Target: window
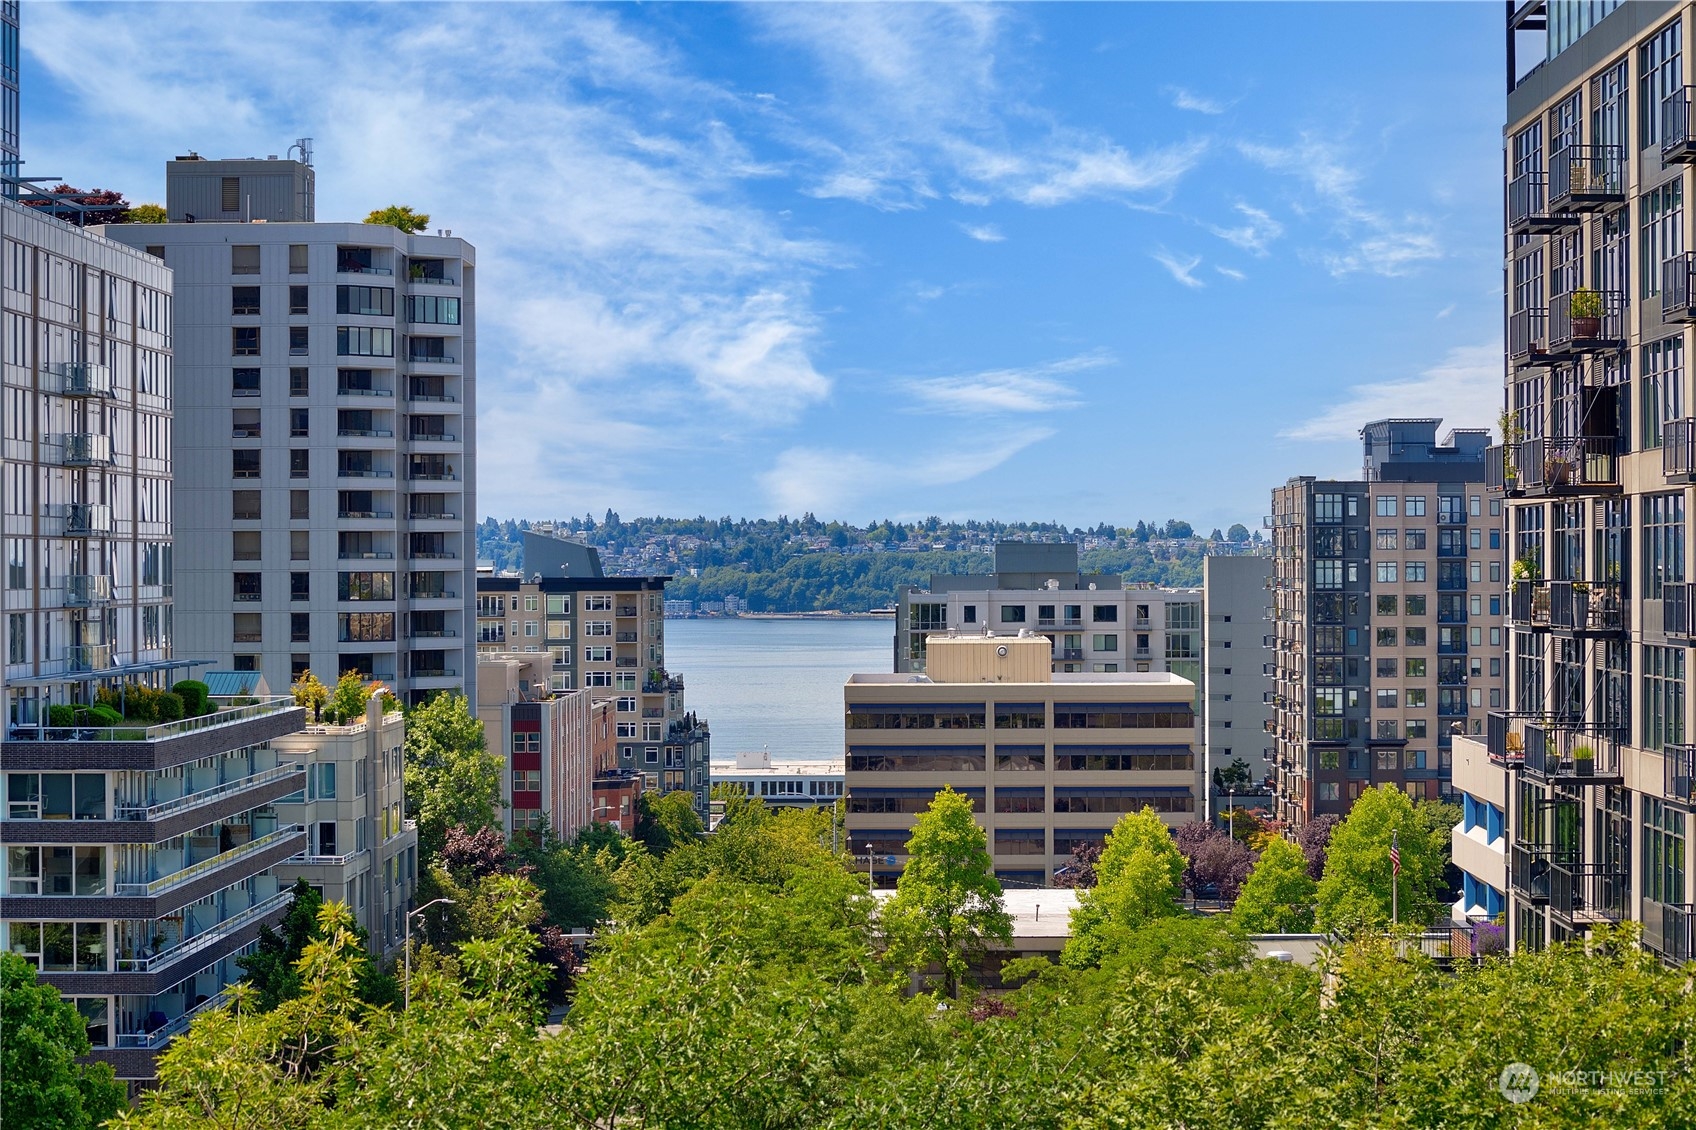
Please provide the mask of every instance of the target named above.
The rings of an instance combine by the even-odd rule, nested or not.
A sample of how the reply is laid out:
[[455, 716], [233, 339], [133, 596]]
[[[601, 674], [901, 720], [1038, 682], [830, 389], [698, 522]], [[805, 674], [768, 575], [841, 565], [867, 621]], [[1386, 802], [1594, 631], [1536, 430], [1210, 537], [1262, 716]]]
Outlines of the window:
[[386, 642], [395, 640], [395, 614], [391, 612], [362, 612], [358, 613], [338, 613], [338, 642]]
[[1422, 688], [1406, 688], [1404, 692], [1405, 696], [1405, 703], [1408, 708], [1425, 708], [1427, 704], [1427, 690]]
[[1411, 617], [1422, 616], [1426, 615], [1428, 602], [1427, 597], [1423, 595], [1408, 595], [1404, 601], [1404, 615]]
[[1397, 673], [1397, 661], [1393, 658], [1378, 658], [1375, 663], [1375, 678], [1395, 678]]
[[262, 574], [250, 572], [234, 573], [232, 580], [233, 601], [239, 602], [258, 602], [262, 597]]
[[[239, 275], [256, 275], [260, 273], [260, 247], [256, 245], [231, 245], [231, 273]], [[238, 211], [240, 208], [227, 208], [226, 211]]]
[[306, 490], [292, 490], [289, 492], [290, 498], [290, 520], [310, 520], [310, 492]]
[[303, 356], [309, 354], [310, 326], [289, 326], [289, 353], [293, 356]]
[[1376, 567], [1376, 579], [1378, 583], [1396, 583], [1398, 576], [1398, 566], [1396, 562], [1377, 562]]
[[1642, 800], [1642, 845], [1643, 897], [1658, 902], [1676, 904], [1684, 901], [1685, 873], [1687, 864], [1686, 815], [1657, 798], [1645, 796]]
[[1376, 633], [1376, 646], [1385, 647], [1397, 647], [1397, 628], [1377, 628]]
[[232, 372], [232, 395], [238, 397], [255, 397], [261, 395], [261, 370], [257, 368], [234, 368]]
[[1003, 606], [1000, 610], [1000, 623], [1026, 623], [1026, 606], [1018, 606]]
[[394, 572], [343, 572], [338, 574], [338, 599], [342, 601], [394, 601]]
[[1398, 692], [1394, 689], [1378, 689], [1376, 693], [1376, 708], [1380, 710], [1392, 710], [1397, 708], [1398, 700]]
[[962, 613], [962, 622], [967, 623], [973, 623], [977, 622], [977, 607], [972, 605], [963, 606]]
[[[541, 769], [530, 770], [513, 770], [513, 792], [541, 792]], [[521, 735], [514, 735], [515, 741]], [[539, 737], [539, 735], [528, 735], [532, 737]]]
[[1638, 49], [1639, 94], [1639, 145], [1645, 149], [1662, 141], [1664, 106], [1668, 97], [1679, 92], [1682, 85], [1681, 47], [1682, 41], [1681, 21], [1676, 19], [1659, 30]]
[[1377, 529], [1375, 533], [1375, 548], [1379, 550], [1396, 550], [1398, 546], [1398, 531], [1394, 529]]
[[1423, 517], [1426, 513], [1426, 496], [1406, 496], [1405, 501], [1405, 517]]
[[1661, 447], [1664, 424], [1684, 416], [1682, 397], [1683, 380], [1682, 369], [1683, 340], [1680, 336], [1649, 343], [1641, 348], [1642, 375], [1641, 386], [1643, 430], [1643, 447], [1648, 448]]
[[1682, 491], [1644, 496], [1641, 501], [1643, 540], [1643, 597], [1647, 599], [1662, 599], [1664, 584], [1682, 582], [1684, 578], [1684, 497]]
[[256, 449], [234, 449], [232, 453], [232, 477], [240, 479], [245, 478], [260, 478], [260, 451]]
[[1118, 650], [1119, 638], [1116, 634], [1097, 634], [1093, 636], [1094, 650], [1098, 652], [1114, 652]]
[[309, 436], [309, 409], [291, 409], [289, 413], [291, 438], [301, 438]]
[[394, 289], [385, 287], [355, 286], [339, 286], [337, 290], [337, 313], [392, 317], [394, 312], [393, 305]]
[[294, 274], [308, 273], [308, 245], [289, 245], [289, 273]]
[[1381, 595], [1375, 598], [1375, 614], [1379, 616], [1393, 616], [1397, 615], [1398, 597], [1393, 595]]
[[1377, 496], [1376, 501], [1376, 515], [1380, 517], [1397, 517], [1397, 500], [1395, 496]]
[[1341, 589], [1343, 585], [1343, 561], [1331, 559], [1319, 559], [1314, 562], [1314, 586], [1318, 589], [1330, 590]]
[[1423, 583], [1426, 579], [1426, 562], [1420, 561], [1407, 561], [1405, 565], [1405, 581], [1409, 583]]
[[261, 534], [257, 531], [234, 531], [232, 535], [233, 543], [232, 558], [237, 561], [250, 560], [256, 561], [261, 559]]
[[1314, 522], [1325, 524], [1336, 524], [1341, 522], [1343, 517], [1343, 495], [1316, 493], [1313, 497]]
[[243, 521], [259, 520], [261, 516], [260, 490], [232, 490], [232, 520]]
[[309, 478], [309, 449], [291, 449], [289, 453], [290, 459], [290, 465], [289, 478]]
[[237, 286], [231, 288], [231, 314], [237, 316], [260, 315], [261, 288], [257, 286]]
[[370, 327], [337, 327], [337, 354], [343, 356], [371, 356], [392, 357], [394, 353], [393, 346], [393, 332], [392, 328]]
[[460, 314], [459, 299], [454, 297], [420, 296], [407, 296], [406, 303], [408, 321], [414, 323], [456, 325], [460, 324]]
[[260, 352], [260, 328], [256, 326], [249, 327], [232, 327], [232, 355], [239, 356], [258, 356]]
[[1668, 744], [1681, 744], [1684, 740], [1684, 649], [1645, 645], [1643, 651], [1642, 697], [1643, 703], [1642, 744], [1645, 748], [1658, 751]]
[[290, 285], [289, 290], [289, 315], [305, 315], [309, 313], [309, 287], [304, 285]]
[[291, 642], [310, 642], [310, 613], [290, 613]]
[[1119, 607], [1115, 605], [1098, 605], [1092, 606], [1092, 622], [1099, 623], [1117, 623]]
[[291, 592], [291, 601], [310, 601], [310, 574], [306, 572], [290, 572]]
[[301, 397], [309, 395], [310, 386], [309, 369], [302, 367], [291, 367], [290, 373], [289, 396], [294, 397]]
[[1409, 550], [1425, 550], [1427, 543], [1427, 531], [1423, 529], [1406, 529], [1404, 547]]

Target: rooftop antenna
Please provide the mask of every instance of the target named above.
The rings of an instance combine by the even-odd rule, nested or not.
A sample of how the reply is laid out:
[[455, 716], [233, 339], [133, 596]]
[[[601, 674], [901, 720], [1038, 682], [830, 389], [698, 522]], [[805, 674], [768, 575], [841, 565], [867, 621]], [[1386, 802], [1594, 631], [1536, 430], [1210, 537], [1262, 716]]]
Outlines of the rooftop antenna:
[[296, 140], [286, 153], [292, 158], [297, 150], [300, 155], [298, 159], [304, 165], [311, 166], [313, 157], [312, 152], [312, 145], [313, 139], [309, 137], [304, 137]]

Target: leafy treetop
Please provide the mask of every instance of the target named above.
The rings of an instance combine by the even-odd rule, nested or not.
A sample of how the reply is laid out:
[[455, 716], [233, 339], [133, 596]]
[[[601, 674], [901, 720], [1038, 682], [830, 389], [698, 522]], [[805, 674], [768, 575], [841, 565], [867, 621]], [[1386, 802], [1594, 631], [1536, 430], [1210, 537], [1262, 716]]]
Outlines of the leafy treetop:
[[415, 234], [428, 228], [430, 218], [429, 214], [414, 211], [410, 206], [396, 204], [374, 210], [365, 218], [364, 223], [394, 227], [409, 234]]

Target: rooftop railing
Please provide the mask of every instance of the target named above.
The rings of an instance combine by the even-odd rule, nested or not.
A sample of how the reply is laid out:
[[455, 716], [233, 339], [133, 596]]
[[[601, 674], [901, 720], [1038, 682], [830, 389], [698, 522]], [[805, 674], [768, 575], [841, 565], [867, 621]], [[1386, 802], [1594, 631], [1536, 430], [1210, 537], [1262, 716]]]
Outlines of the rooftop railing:
[[79, 726], [73, 727], [15, 727], [9, 736], [11, 740], [76, 741], [159, 741], [191, 733], [235, 724], [283, 711], [297, 708], [291, 696], [273, 696], [259, 701], [226, 706], [213, 713], [149, 726], [127, 725], [112, 727]]

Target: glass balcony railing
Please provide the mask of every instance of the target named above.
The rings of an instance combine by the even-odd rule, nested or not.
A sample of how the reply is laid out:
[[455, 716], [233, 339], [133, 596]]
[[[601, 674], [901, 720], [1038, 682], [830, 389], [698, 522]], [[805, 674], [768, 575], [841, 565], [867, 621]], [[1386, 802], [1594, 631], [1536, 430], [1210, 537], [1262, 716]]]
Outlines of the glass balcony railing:
[[119, 897], [153, 897], [260, 853], [293, 837], [304, 835], [304, 826], [291, 824], [278, 827], [275, 831], [172, 872], [144, 882], [125, 882], [114, 884], [114, 894]]
[[63, 465], [67, 467], [109, 466], [113, 461], [111, 438], [105, 435], [86, 433], [68, 433], [63, 438]]
[[118, 956], [116, 966], [118, 972], [155, 973], [208, 949], [248, 925], [288, 906], [292, 900], [292, 890], [284, 890], [243, 910], [208, 929], [160, 952], [146, 955]]
[[69, 397], [109, 397], [113, 394], [110, 370], [106, 365], [77, 362], [57, 362], [47, 365], [48, 373], [61, 379], [60, 394]]
[[179, 797], [143, 806], [119, 804], [114, 810], [114, 817], [119, 820], [142, 821], [157, 821], [173, 815], [212, 803], [223, 798], [297, 775], [302, 771], [302, 765], [289, 763]]
[[69, 505], [66, 516], [66, 536], [85, 536], [110, 534], [113, 530], [113, 525], [110, 506], [103, 504], [74, 503]]
[[113, 585], [111, 576], [71, 575], [66, 578], [66, 588], [65, 605], [72, 607], [88, 607], [102, 605], [110, 602], [113, 597]]

